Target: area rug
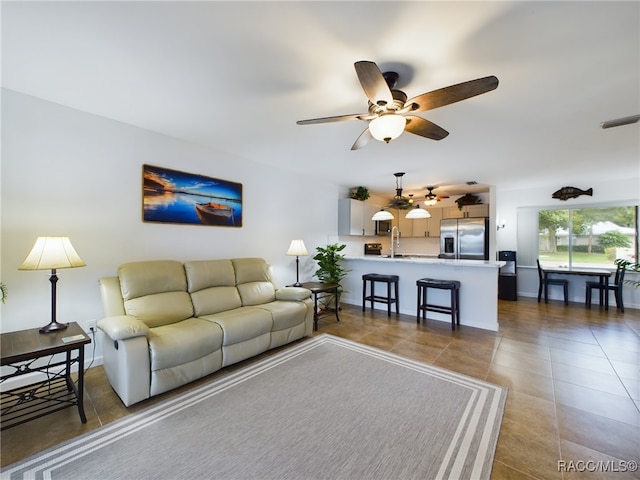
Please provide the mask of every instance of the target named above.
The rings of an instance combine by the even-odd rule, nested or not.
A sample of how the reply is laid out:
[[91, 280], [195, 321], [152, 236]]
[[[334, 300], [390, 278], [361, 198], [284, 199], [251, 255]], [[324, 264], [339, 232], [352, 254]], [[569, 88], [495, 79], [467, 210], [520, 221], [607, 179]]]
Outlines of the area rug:
[[216, 380], [5, 468], [2, 472], [2, 479], [42, 478], [47, 479], [297, 479], [489, 479], [507, 392], [504, 388], [324, 333]]

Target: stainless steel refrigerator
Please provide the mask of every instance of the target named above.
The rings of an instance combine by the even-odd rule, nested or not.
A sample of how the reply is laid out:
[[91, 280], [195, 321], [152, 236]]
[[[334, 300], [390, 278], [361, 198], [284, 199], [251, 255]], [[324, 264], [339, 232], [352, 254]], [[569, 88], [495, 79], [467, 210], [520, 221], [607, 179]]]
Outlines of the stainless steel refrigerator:
[[463, 219], [443, 219], [441, 222], [441, 247], [440, 258], [489, 260], [489, 243], [488, 234], [489, 218], [465, 218]]

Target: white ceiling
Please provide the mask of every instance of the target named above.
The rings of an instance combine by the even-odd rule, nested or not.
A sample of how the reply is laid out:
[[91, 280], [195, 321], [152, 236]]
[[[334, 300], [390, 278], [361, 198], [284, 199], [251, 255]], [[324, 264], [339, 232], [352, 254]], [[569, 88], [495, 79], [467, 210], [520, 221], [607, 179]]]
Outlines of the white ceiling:
[[[549, 185], [551, 190], [568, 184], [586, 188], [591, 180], [637, 177], [640, 152], [640, 124], [602, 130], [599, 122], [640, 113], [640, 2], [567, 2], [536, 1], [464, 2], [67, 2], [2, 2], [2, 87], [258, 161], [313, 174], [346, 187], [366, 185], [374, 192], [394, 193], [394, 172], [404, 171], [405, 193], [422, 194], [426, 185], [451, 185], [471, 180], [504, 188]], [[498, 76], [501, 85], [493, 92], [420, 114], [451, 132], [444, 140], [434, 141], [406, 133], [387, 145], [373, 140], [362, 150], [351, 152], [350, 147], [366, 126], [361, 120], [299, 127], [295, 120], [365, 112], [368, 104], [352, 65], [359, 60], [372, 60], [382, 68], [393, 66], [401, 75], [398, 87], [410, 96], [488, 75]]]

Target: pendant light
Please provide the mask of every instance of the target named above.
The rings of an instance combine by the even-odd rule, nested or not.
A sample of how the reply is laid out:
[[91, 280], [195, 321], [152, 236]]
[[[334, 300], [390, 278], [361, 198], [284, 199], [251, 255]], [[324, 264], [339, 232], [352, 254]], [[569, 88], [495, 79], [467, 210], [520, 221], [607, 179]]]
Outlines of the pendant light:
[[381, 210], [377, 212], [372, 216], [371, 220], [374, 221], [380, 221], [393, 220], [395, 217], [389, 212], [383, 209], [381, 209]]
[[420, 205], [417, 205], [416, 207], [412, 209], [406, 214], [405, 218], [410, 219], [415, 219], [430, 218], [431, 216], [429, 212], [426, 209], [420, 208]]

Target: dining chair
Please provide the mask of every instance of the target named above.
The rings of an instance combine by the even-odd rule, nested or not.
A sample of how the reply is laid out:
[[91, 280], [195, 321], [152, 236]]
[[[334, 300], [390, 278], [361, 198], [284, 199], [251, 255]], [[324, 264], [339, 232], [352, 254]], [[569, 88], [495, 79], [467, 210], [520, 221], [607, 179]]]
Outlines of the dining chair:
[[[538, 299], [540, 303], [542, 294], [546, 282], [547, 288], [551, 285], [563, 286], [564, 301], [565, 305], [568, 305], [568, 280], [551, 278], [545, 279], [544, 271], [541, 265], [539, 260], [537, 258], [537, 264], [539, 280]], [[545, 295], [545, 303], [549, 302]]]
[[624, 278], [626, 270], [624, 266], [618, 265], [615, 275], [613, 283], [608, 283], [602, 284], [599, 282], [592, 281], [586, 282], [585, 303], [587, 307], [591, 307], [592, 292], [595, 288], [604, 294], [604, 302], [605, 310], [608, 310], [609, 304], [609, 292], [613, 291], [615, 298], [617, 308], [622, 312], [624, 312], [624, 306], [622, 297]]

